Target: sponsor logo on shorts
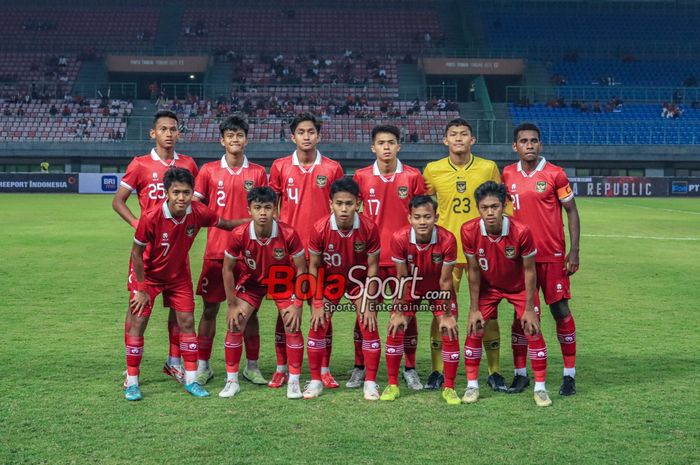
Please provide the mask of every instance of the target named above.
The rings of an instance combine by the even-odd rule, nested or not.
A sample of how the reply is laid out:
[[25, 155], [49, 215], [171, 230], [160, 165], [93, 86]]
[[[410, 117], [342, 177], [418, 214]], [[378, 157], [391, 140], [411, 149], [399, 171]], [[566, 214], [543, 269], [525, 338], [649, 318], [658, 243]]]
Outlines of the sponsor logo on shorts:
[[284, 258], [285, 255], [284, 250], [285, 249], [279, 248], [274, 248], [273, 253], [273, 255], [276, 260], [280, 260]]
[[408, 194], [408, 187], [406, 186], [399, 186], [398, 189], [398, 195], [400, 199], [404, 199], [407, 198]]
[[363, 242], [354, 242], [353, 246], [355, 252], [361, 252], [365, 250], [365, 243]]
[[515, 247], [511, 246], [506, 246], [504, 250], [506, 258], [511, 259], [512, 259], [516, 256]]
[[467, 189], [466, 182], [467, 181], [456, 181], [456, 189], [458, 193], [462, 193], [466, 192], [466, 187]]
[[251, 180], [245, 180], [244, 183], [244, 188], [246, 191], [250, 191], [254, 186], [254, 182]]
[[541, 193], [545, 192], [547, 185], [545, 181], [537, 181], [536, 186], [536, 192]]
[[324, 188], [327, 184], [327, 177], [322, 175], [318, 175], [316, 178], [316, 181], [317, 187], [322, 188]]

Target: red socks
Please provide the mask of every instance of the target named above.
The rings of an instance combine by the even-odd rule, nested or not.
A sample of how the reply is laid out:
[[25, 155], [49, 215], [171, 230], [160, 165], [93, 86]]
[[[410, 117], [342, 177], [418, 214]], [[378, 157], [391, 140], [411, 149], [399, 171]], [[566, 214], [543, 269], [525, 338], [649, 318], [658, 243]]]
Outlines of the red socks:
[[277, 365], [287, 365], [287, 355], [285, 339], [285, 330], [283, 321], [281, 316], [278, 311], [276, 326], [275, 329], [275, 351], [276, 355]]
[[572, 315], [570, 312], [566, 317], [560, 320], [555, 320], [557, 337], [560, 344], [565, 369], [566, 368], [574, 368], [576, 360], [576, 329], [574, 320]]
[[198, 360], [209, 361], [211, 357], [212, 348], [213, 344], [213, 338], [201, 336], [198, 336]]
[[444, 372], [444, 387], [454, 389], [454, 384], [457, 373], [459, 362], [459, 339], [450, 340], [448, 336], [443, 335], [442, 340], [442, 353]]
[[131, 336], [125, 333], [126, 358], [127, 370], [127, 374], [130, 376], [138, 376], [140, 371], [140, 365], [143, 356], [144, 342], [143, 336]]
[[512, 333], [511, 347], [513, 352], [514, 366], [515, 369], [522, 369], [526, 368], [527, 358], [527, 340], [524, 333], [520, 319], [514, 319], [511, 327]]
[[321, 380], [321, 366], [323, 358], [326, 352], [326, 337], [327, 325], [325, 328], [319, 327], [317, 330], [309, 329], [307, 344], [307, 353], [308, 365], [312, 380]]
[[243, 337], [241, 333], [234, 333], [227, 330], [225, 342], [225, 355], [226, 369], [227, 373], [237, 373], [239, 370], [240, 361], [242, 353]]
[[483, 332], [467, 336], [464, 347], [465, 365], [468, 381], [474, 381], [478, 379], [479, 368], [482, 352], [482, 348]]
[[408, 370], [416, 367], [416, 356], [418, 337], [418, 330], [416, 318], [414, 317], [409, 322], [405, 331], [403, 342], [405, 357], [405, 366]]
[[181, 358], [180, 347], [180, 328], [176, 321], [168, 320], [169, 347], [169, 356], [175, 358]]
[[185, 371], [196, 371], [197, 367], [198, 345], [198, 339], [195, 333], [182, 333], [179, 335], [181, 356], [184, 362]]
[[303, 336], [300, 331], [293, 333], [286, 333], [286, 357], [289, 362], [289, 373], [293, 375], [297, 375], [301, 374], [301, 367], [303, 362], [304, 346]]
[[393, 385], [398, 385], [398, 375], [404, 350], [404, 332], [398, 332], [393, 338], [390, 334], [387, 334], [385, 351], [385, 357], [387, 369], [388, 380], [388, 384]]

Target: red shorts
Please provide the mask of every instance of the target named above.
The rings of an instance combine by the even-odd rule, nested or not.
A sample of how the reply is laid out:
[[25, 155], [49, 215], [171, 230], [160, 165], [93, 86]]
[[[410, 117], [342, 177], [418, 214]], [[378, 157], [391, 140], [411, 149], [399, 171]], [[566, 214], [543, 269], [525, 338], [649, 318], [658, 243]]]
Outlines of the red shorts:
[[[522, 318], [525, 310], [526, 300], [526, 290], [514, 293], [507, 293], [497, 289], [488, 287], [484, 288], [483, 284], [479, 296], [479, 309], [482, 315], [485, 320], [498, 318], [498, 305], [504, 298], [513, 305], [518, 319]], [[535, 293], [534, 306], [534, 311], [539, 317], [540, 313], [540, 308], [539, 296]]]
[[[267, 287], [258, 285], [240, 284], [236, 286], [235, 296], [246, 302], [256, 310], [258, 310], [267, 293]], [[293, 296], [291, 299], [279, 299], [274, 301], [279, 310], [285, 309], [298, 302]]]
[[[154, 284], [146, 281], [146, 292], [149, 294], [150, 302], [143, 312], [143, 317], [150, 317], [154, 300], [159, 294], [163, 293], [163, 301], [164, 307], [169, 307], [178, 312], [193, 312], [195, 307], [194, 302], [194, 295], [190, 279], [164, 285]], [[130, 299], [136, 291], [136, 279], [133, 270], [129, 275], [127, 286], [128, 287]]]
[[570, 280], [566, 270], [564, 262], [550, 262], [546, 263], [536, 263], [537, 281], [537, 286], [542, 289], [546, 304], [550, 305], [564, 299], [570, 299]]
[[225, 288], [224, 288], [222, 271], [223, 265], [223, 260], [211, 259], [204, 259], [202, 269], [198, 283], [196, 294], [202, 296], [203, 300], [208, 303], [219, 303], [226, 300]]

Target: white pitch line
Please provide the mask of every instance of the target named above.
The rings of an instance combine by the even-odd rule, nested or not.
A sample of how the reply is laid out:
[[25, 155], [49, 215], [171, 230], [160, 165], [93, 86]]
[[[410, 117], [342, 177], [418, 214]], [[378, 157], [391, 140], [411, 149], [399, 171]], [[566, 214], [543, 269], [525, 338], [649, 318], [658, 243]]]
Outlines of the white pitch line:
[[674, 213], [678, 213], [696, 215], [700, 215], [700, 212], [683, 210], [653, 207], [633, 204], [624, 203], [621, 205], [638, 208], [663, 211]]
[[670, 237], [650, 236], [628, 235], [618, 235], [596, 234], [581, 234], [582, 237], [607, 238], [635, 239], [648, 239], [652, 240], [675, 241], [700, 241], [700, 237]]

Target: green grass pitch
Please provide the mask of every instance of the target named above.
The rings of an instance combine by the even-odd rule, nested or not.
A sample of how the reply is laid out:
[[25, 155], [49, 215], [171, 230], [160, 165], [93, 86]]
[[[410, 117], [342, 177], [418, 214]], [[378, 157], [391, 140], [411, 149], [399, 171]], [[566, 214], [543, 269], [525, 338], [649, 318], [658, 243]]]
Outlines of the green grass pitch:
[[[700, 385], [698, 304], [700, 297], [700, 201], [684, 199], [578, 199], [582, 222], [581, 269], [573, 279], [571, 307], [576, 318], [578, 337], [578, 395], [566, 399], [558, 395], [562, 364], [551, 317], [545, 312], [543, 328], [550, 354], [548, 387], [555, 405], [547, 410], [535, 407], [530, 390], [520, 395], [496, 394], [484, 389], [486, 364], [481, 365], [482, 398], [476, 405], [446, 406], [437, 392], [403, 392], [396, 403], [367, 403], [356, 390], [327, 391], [315, 401], [288, 401], [284, 391], [242, 383], [241, 395], [229, 400], [216, 397], [224, 378], [222, 330], [217, 337], [213, 356], [214, 379], [207, 386], [213, 397], [195, 400], [159, 371], [167, 351], [166, 312], [158, 302], [148, 329], [142, 371], [143, 402], [126, 403], [120, 385], [124, 364], [123, 323], [127, 297], [125, 283], [132, 231], [111, 209], [109, 196], [45, 195], [1, 195], [0, 204], [3, 243], [0, 252], [1, 325], [0, 464], [161, 464], [298, 463], [634, 464], [700, 464]], [[343, 385], [352, 366], [352, 314], [336, 314], [332, 371]], [[268, 377], [274, 366], [273, 334], [275, 313], [267, 302], [261, 311], [261, 368]], [[513, 374], [509, 343], [510, 311], [501, 311], [502, 369], [509, 382]], [[429, 315], [421, 315], [418, 367], [424, 379], [429, 367]], [[202, 232], [191, 253], [194, 277], [199, 273], [205, 236]], [[464, 339], [466, 293], [462, 289], [460, 339]], [[456, 387], [461, 394], [466, 385], [462, 361]], [[387, 383], [383, 356], [379, 376], [380, 388]], [[384, 335], [387, 316], [382, 314], [380, 334]]]

